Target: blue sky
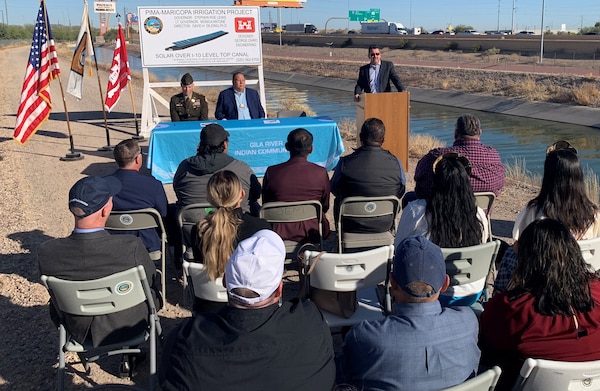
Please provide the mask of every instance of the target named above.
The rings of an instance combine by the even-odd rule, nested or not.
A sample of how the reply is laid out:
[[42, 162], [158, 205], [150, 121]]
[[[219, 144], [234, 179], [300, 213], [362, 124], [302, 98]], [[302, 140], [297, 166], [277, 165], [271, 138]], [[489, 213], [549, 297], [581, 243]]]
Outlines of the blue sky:
[[[542, 0], [373, 0], [307, 0], [303, 9], [281, 9], [282, 23], [312, 23], [322, 30], [329, 18], [348, 16], [348, 10], [368, 10], [372, 8], [379, 8], [383, 19], [401, 23], [408, 27], [421, 26], [430, 31], [458, 24], [470, 25], [479, 30], [511, 29], [514, 4], [514, 23], [516, 31], [540, 29], [542, 9]], [[592, 26], [600, 20], [600, 0], [545, 0], [545, 11], [544, 26], [557, 31], [564, 23], [569, 30]], [[8, 15], [8, 24], [34, 24], [39, 4], [38, 0], [6, 0], [0, 3], [1, 16], [5, 22]], [[117, 8], [119, 12], [135, 12], [137, 6], [231, 6], [234, 0], [117, 0]], [[71, 0], [46, 0], [51, 23], [78, 25], [81, 17], [83, 1]], [[360, 29], [359, 23], [333, 19], [327, 23], [327, 29], [347, 28]], [[278, 10], [273, 8], [262, 8], [261, 13], [261, 22], [277, 22]], [[92, 26], [99, 27], [99, 17], [93, 13], [93, 0], [89, 0]], [[116, 24], [116, 18], [111, 18], [111, 26]]]

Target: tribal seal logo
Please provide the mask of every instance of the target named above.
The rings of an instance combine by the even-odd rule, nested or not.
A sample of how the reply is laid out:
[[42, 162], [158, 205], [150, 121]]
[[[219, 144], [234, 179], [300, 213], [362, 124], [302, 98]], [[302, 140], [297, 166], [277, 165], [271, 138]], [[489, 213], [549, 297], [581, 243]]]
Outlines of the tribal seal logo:
[[368, 213], [374, 213], [377, 208], [377, 206], [375, 202], [367, 202], [364, 206], [364, 210]]
[[155, 16], [152, 16], [147, 18], [144, 22], [144, 29], [150, 34], [154, 35], [158, 34], [162, 31], [163, 27], [163, 22], [159, 18]]
[[122, 281], [124, 282], [119, 282], [115, 287], [115, 293], [119, 295], [124, 295], [130, 292], [133, 288], [133, 283], [130, 281]]
[[128, 214], [122, 214], [124, 215], [120, 215], [119, 218], [120, 223], [127, 226], [132, 224], [134, 220], [132, 216]]

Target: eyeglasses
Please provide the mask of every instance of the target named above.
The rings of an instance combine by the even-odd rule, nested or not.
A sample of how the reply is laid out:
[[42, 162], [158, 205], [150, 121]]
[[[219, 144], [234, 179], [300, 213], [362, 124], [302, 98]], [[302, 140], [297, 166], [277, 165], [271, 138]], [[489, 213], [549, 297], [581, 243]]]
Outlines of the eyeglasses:
[[382, 54], [380, 53], [370, 53], [371, 58], [372, 57], [376, 56], [380, 56]]
[[447, 159], [454, 159], [459, 161], [464, 167], [468, 175], [470, 176], [472, 172], [472, 167], [467, 157], [455, 152], [447, 152], [437, 157], [433, 164], [433, 172], [436, 173], [437, 166], [442, 160]]
[[547, 147], [546, 155], [547, 153], [547, 155], [554, 151], [559, 150], [567, 150], [577, 155], [577, 150], [568, 142], [564, 140], [560, 140]]

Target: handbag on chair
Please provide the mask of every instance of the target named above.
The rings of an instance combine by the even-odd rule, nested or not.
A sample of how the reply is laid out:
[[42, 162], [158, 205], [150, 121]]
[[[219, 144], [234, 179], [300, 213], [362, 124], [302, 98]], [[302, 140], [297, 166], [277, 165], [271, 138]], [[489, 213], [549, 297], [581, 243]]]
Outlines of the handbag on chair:
[[313, 258], [311, 265], [307, 267], [304, 262], [304, 252], [299, 251], [298, 256], [299, 274], [301, 287], [300, 298], [306, 298], [306, 292], [309, 291], [308, 298], [320, 309], [345, 318], [350, 318], [355, 312], [358, 306], [356, 291], [343, 292], [326, 290], [313, 287], [309, 287], [309, 277], [325, 251], [320, 252], [317, 256]]

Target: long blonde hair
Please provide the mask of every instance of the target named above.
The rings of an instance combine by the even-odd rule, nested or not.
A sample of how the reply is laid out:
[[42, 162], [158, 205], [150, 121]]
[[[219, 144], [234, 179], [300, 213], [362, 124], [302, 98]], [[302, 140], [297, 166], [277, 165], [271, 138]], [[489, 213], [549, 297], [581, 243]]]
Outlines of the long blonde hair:
[[234, 172], [223, 170], [212, 175], [207, 184], [207, 201], [216, 208], [211, 211], [207, 217], [198, 223], [198, 231], [202, 241], [202, 249], [203, 259], [209, 278], [214, 279], [223, 276], [226, 263], [233, 252], [237, 241], [237, 234], [238, 228], [242, 221], [234, 211], [239, 205], [243, 191], [241, 182]]

